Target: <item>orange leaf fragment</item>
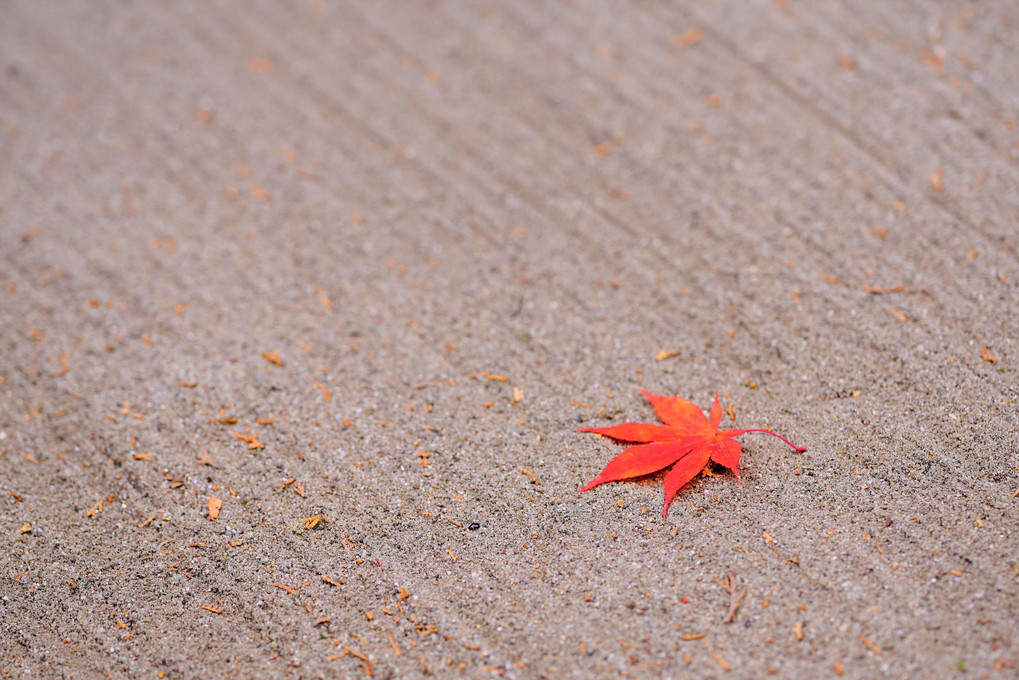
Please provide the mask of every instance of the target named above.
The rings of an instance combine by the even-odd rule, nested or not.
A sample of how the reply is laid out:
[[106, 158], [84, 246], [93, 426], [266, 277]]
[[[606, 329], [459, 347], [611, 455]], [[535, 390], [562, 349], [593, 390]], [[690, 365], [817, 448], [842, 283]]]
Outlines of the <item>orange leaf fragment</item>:
[[314, 385], [321, 391], [324, 401], [329, 402], [331, 399], [331, 391], [318, 381], [314, 381]]
[[263, 74], [270, 74], [274, 71], [275, 67], [274, 63], [270, 59], [264, 58], [251, 58], [248, 63], [249, 70], [256, 73]]
[[669, 46], [670, 51], [677, 52], [693, 46], [699, 43], [703, 37], [703, 31], [698, 27], [693, 27], [674, 37]]
[[996, 359], [991, 353], [989, 347], [984, 347], [980, 353], [980, 358], [990, 363], [995, 363]]
[[678, 356], [679, 353], [677, 351], [667, 350], [660, 350], [656, 356], [656, 360], [661, 361], [673, 357]]
[[868, 638], [861, 634], [860, 637], [860, 641], [869, 649], [876, 655], [882, 655], [882, 651], [871, 641]]
[[201, 609], [211, 612], [215, 614], [222, 614], [224, 609], [216, 607], [212, 605], [202, 605]]
[[299, 522], [305, 525], [306, 528], [310, 530], [315, 528], [324, 518], [323, 514], [318, 514], [313, 516], [301, 519]]
[[64, 375], [68, 373], [69, 371], [68, 357], [66, 352], [59, 355], [59, 361], [62, 367], [57, 371], [53, 373], [53, 377], [59, 377]]
[[281, 357], [279, 352], [265, 352], [260, 355], [266, 360], [275, 365], [282, 366], [283, 364]]
[[519, 467], [518, 471], [531, 479], [532, 484], [540, 484], [537, 477], [533, 472], [528, 469], [523, 467]]
[[211, 522], [217, 519], [222, 508], [223, 503], [220, 498], [213, 496], [208, 499], [208, 515]]
[[[333, 304], [325, 291], [321, 289], [317, 289], [315, 293], [321, 305], [326, 309], [333, 309]], [[303, 346], [307, 346], [306, 344]]]
[[868, 293], [875, 295], [878, 295], [892, 293], [905, 292], [905, 287], [902, 285], [887, 287], [877, 287], [865, 285], [861, 288]]
[[231, 435], [246, 443], [249, 450], [264, 449], [264, 445], [258, 439], [257, 433], [249, 436], [238, 432], [231, 432]]
[[716, 93], [713, 93], [704, 98], [705, 105], [711, 108], [720, 108], [723, 104], [723, 100], [720, 94]]
[[714, 653], [709, 654], [723, 669], [727, 670], [731, 670], [731, 666], [726, 662], [721, 657]]
[[484, 371], [481, 375], [487, 379], [493, 381], [501, 382], [505, 382], [509, 381], [509, 377], [501, 375], [493, 374]]
[[941, 168], [940, 168], [933, 172], [929, 175], [929, 179], [934, 189], [939, 193], [943, 193], [943, 186], [942, 182], [943, 172]]
[[738, 468], [742, 447], [735, 437], [752, 432], [763, 432], [779, 438], [797, 451], [806, 451], [805, 447], [799, 447], [777, 434], [765, 429], [744, 429], [718, 430], [723, 415], [717, 392], [708, 418], [694, 403], [676, 396], [659, 396], [641, 390], [664, 424], [628, 423], [602, 428], [582, 428], [577, 431], [600, 434], [620, 441], [637, 443], [619, 454], [592, 480], [578, 491], [583, 492], [607, 482], [643, 476], [673, 466], [665, 479], [665, 499], [662, 516], [667, 516], [669, 504], [679, 490], [706, 468], [709, 461], [730, 469], [738, 476]]

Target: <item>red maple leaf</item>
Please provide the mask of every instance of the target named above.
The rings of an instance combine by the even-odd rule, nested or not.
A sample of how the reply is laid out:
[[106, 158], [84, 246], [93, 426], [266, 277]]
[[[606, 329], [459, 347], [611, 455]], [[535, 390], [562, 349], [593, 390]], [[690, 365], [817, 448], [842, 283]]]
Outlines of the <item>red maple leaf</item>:
[[694, 403], [679, 397], [662, 396], [651, 394], [641, 389], [642, 394], [649, 400], [664, 425], [644, 423], [629, 423], [601, 428], [582, 428], [577, 431], [597, 433], [620, 441], [639, 443], [628, 448], [611, 460], [599, 474], [579, 491], [583, 492], [607, 482], [636, 477], [652, 473], [674, 464], [664, 481], [665, 493], [663, 517], [667, 515], [668, 506], [680, 488], [693, 479], [710, 461], [728, 468], [739, 476], [738, 466], [742, 450], [741, 444], [733, 438], [749, 432], [764, 432], [777, 437], [798, 451], [805, 451], [806, 447], [798, 447], [783, 437], [766, 429], [739, 429], [719, 430], [722, 412], [717, 393], [708, 418]]

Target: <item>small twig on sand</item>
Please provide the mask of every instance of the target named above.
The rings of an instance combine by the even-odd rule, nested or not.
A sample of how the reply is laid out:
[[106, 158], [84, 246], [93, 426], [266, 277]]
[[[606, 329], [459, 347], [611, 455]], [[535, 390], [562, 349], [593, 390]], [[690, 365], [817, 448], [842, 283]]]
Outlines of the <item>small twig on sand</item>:
[[718, 585], [731, 596], [729, 609], [722, 622], [727, 624], [733, 622], [735, 619], [742, 600], [748, 592], [746, 588], [738, 592], [736, 591], [735, 580], [733, 576], [729, 575], [722, 581], [714, 580]]

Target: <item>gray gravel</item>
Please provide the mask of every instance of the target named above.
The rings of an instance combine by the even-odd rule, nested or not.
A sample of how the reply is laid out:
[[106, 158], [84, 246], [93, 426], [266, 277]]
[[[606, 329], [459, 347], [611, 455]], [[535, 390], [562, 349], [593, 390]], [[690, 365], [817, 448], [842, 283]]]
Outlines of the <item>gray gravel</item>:
[[[1019, 461], [1015, 343], [1019, 333], [1019, 12], [1014, 2], [959, 3], [712, 0], [698, 3], [352, 2], [5, 3], [0, 13], [0, 671], [11, 677], [416, 677], [599, 678], [603, 677], [1016, 678], [1019, 658]], [[742, 427], [770, 427], [809, 449], [798, 454], [773, 438], [747, 434], [740, 479], [722, 472], [693, 481], [662, 519], [662, 474], [575, 493], [623, 447], [574, 429], [656, 419], [637, 387], [709, 405], [716, 390]], [[746, 594], [730, 624], [726, 575]], [[209, 497], [223, 501], [218, 518], [209, 519]]]

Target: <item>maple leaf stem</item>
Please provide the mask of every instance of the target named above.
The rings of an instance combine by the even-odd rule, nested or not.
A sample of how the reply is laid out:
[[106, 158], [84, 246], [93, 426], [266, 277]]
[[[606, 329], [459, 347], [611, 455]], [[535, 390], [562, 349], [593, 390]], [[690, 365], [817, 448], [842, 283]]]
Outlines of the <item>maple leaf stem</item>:
[[785, 438], [778, 434], [766, 429], [750, 429], [743, 432], [745, 433], [758, 432], [765, 433], [769, 434], [778, 438], [787, 444], [795, 450], [799, 452], [803, 452], [807, 450], [806, 447], [801, 447], [794, 444]]

